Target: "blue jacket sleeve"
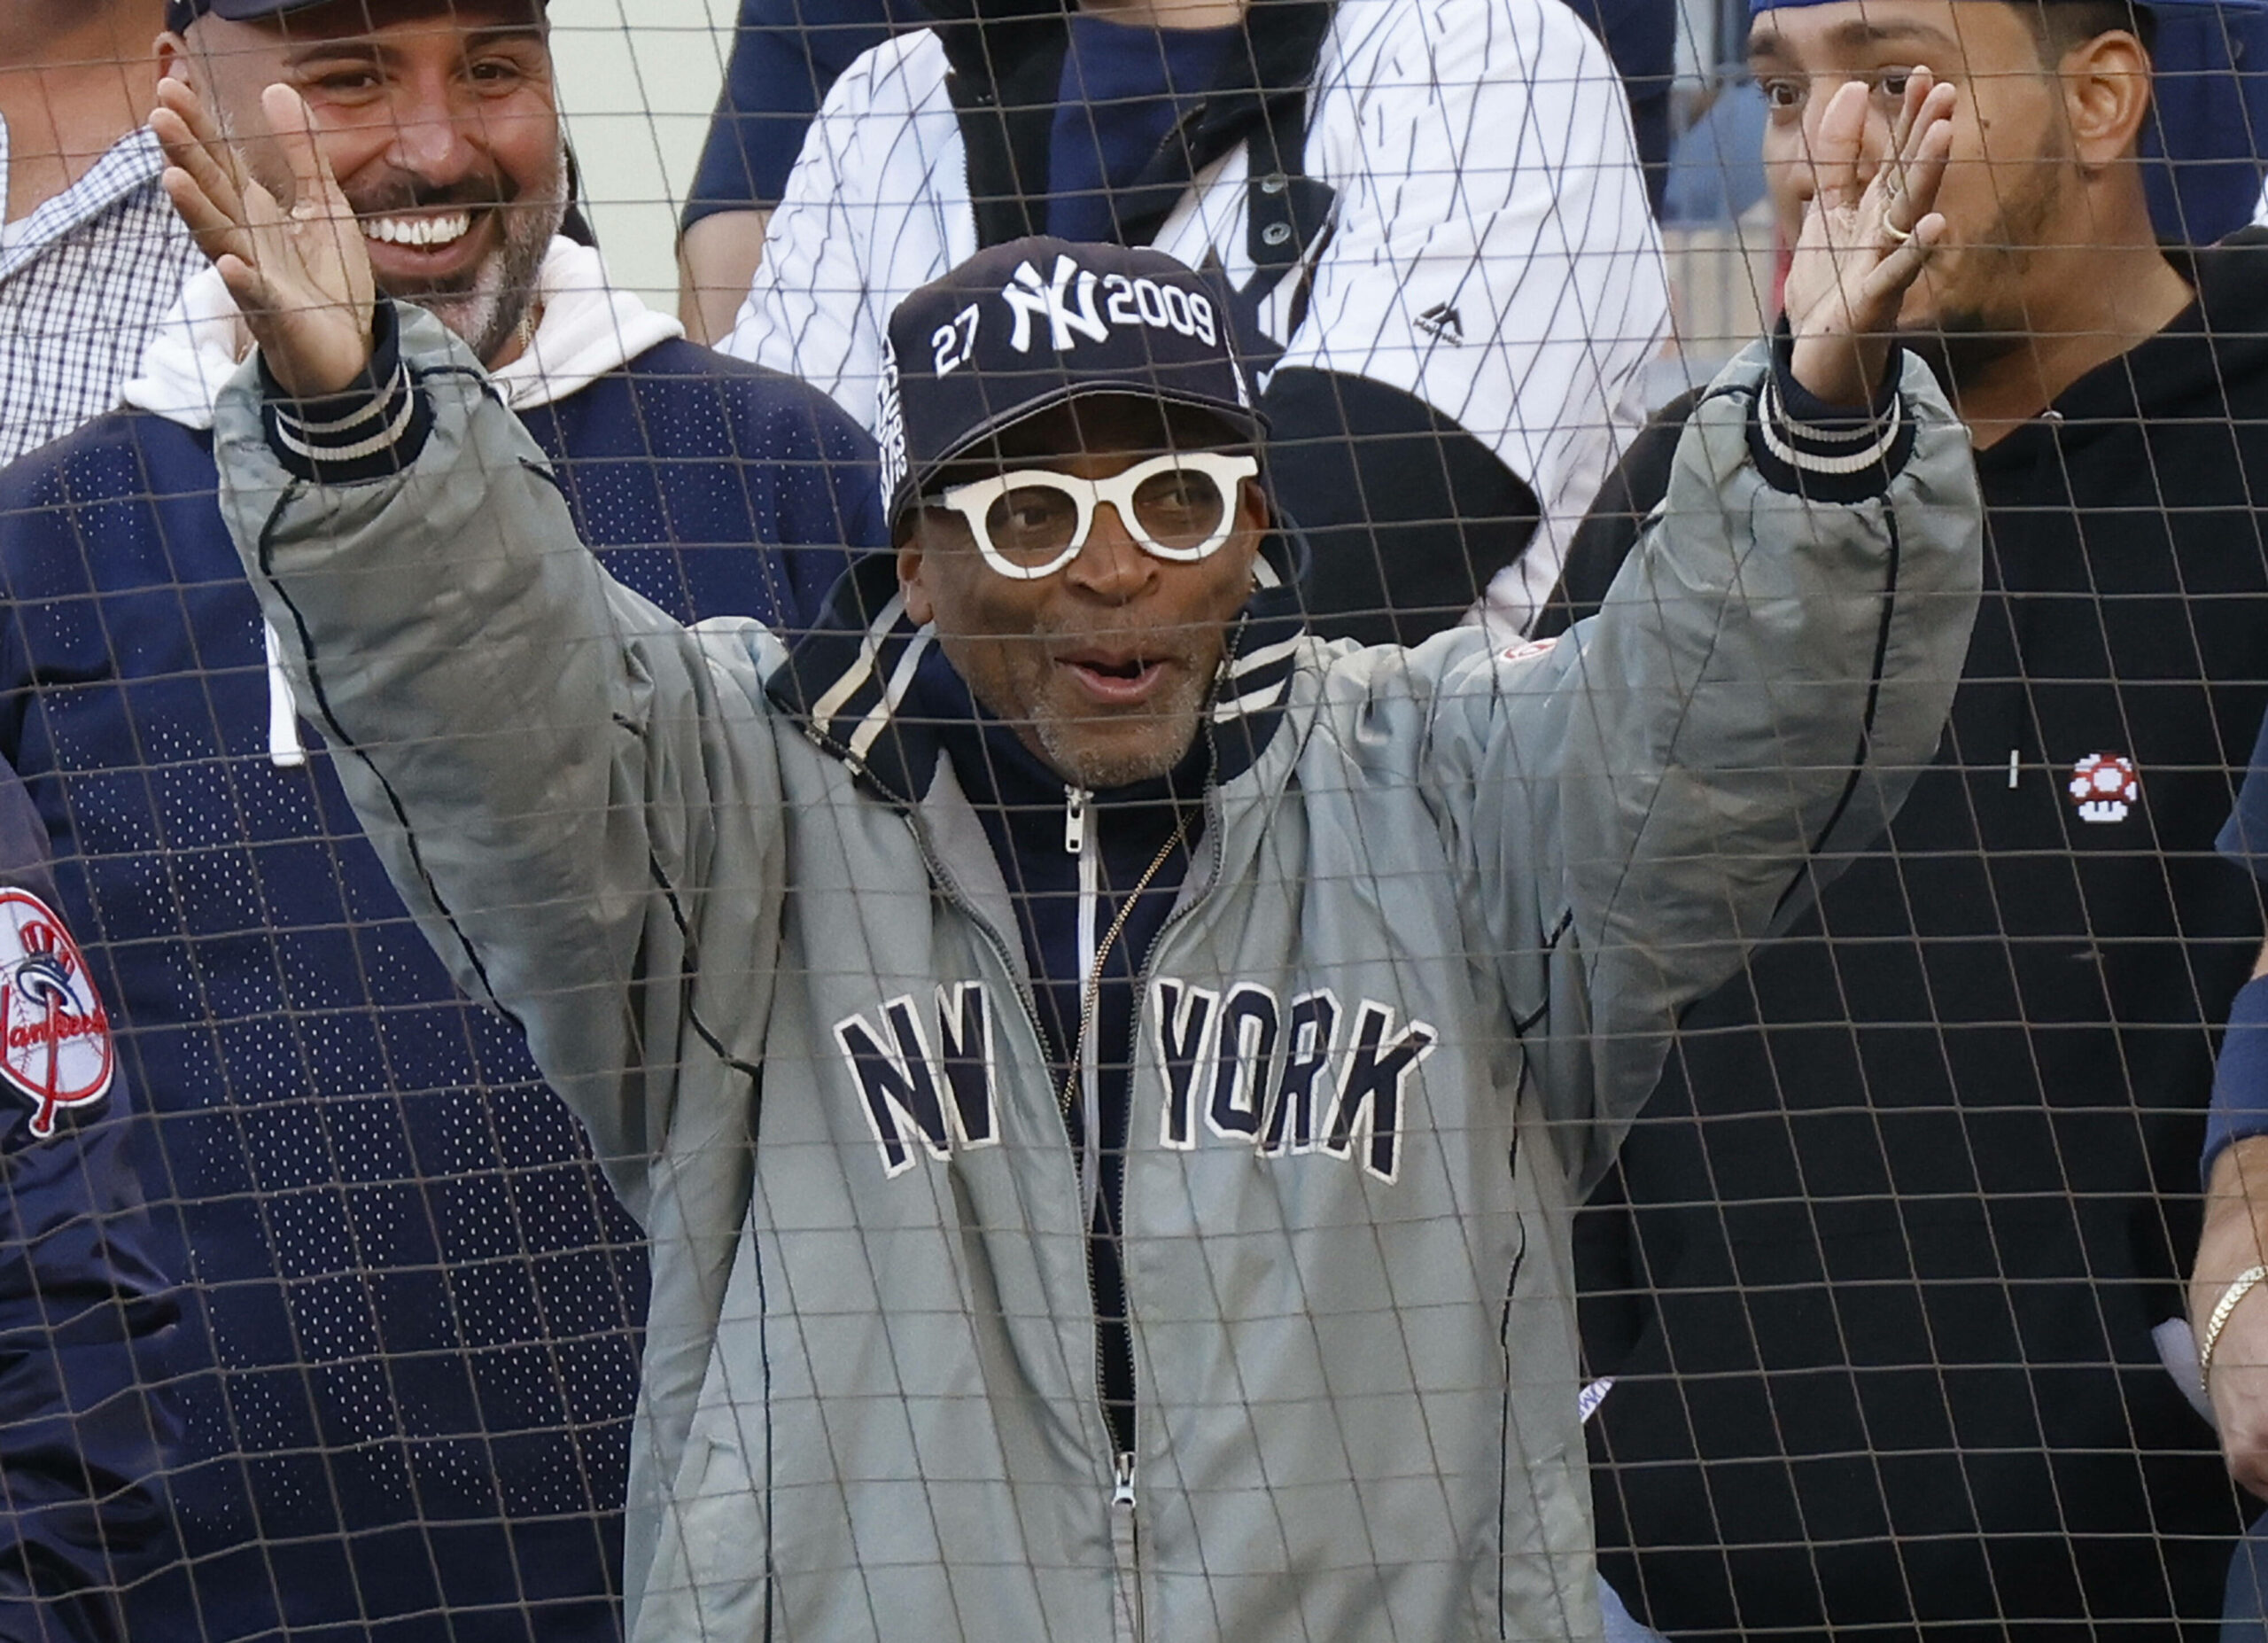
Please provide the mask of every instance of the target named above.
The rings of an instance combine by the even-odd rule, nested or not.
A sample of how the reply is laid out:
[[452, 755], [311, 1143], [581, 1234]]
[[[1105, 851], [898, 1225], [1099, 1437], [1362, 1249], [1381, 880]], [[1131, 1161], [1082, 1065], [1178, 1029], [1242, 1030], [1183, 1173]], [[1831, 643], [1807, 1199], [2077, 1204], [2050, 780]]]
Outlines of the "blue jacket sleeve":
[[2250, 981], [2236, 994], [2218, 1059], [2201, 1164], [2201, 1176], [2209, 1181], [2213, 1164], [2222, 1150], [2237, 1141], [2268, 1133], [2268, 977]]
[[115, 1592], [160, 1562], [171, 1539], [161, 1481], [177, 1428], [168, 1377], [179, 1306], [129, 1157], [128, 1108], [107, 1014], [88, 963], [58, 913], [43, 823], [14, 771], [0, 762], [0, 1486], [6, 1509], [0, 1538], [0, 1641], [122, 1639]]
[[2264, 720], [2249, 761], [2249, 767], [2239, 792], [2234, 810], [2217, 838], [2217, 847], [2222, 855], [2262, 879], [2268, 880], [2268, 718]]
[[[2207, 1180], [2220, 1152], [2233, 1141], [2268, 1132], [2268, 977], [2253, 979], [2236, 994], [2218, 1063], [2200, 1173]], [[2268, 720], [2264, 720], [2233, 810], [2216, 841], [2221, 855], [2261, 879], [2268, 882]]]

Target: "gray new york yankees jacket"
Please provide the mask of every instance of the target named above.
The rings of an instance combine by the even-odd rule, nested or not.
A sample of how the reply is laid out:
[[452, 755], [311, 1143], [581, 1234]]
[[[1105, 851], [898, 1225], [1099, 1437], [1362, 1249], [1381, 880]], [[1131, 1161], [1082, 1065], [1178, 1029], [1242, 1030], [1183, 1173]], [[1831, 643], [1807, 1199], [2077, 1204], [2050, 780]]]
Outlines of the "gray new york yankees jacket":
[[1582, 1636], [1597, 1631], [1565, 1242], [1566, 1215], [1653, 1083], [1675, 1015], [1804, 897], [1822, 863], [1875, 833], [1934, 747], [1962, 660], [1979, 573], [1979, 509], [1964, 434], [1917, 363], [1868, 427], [1806, 426], [1759, 347], [1731, 368], [1691, 420], [1666, 506], [1603, 614], [1551, 647], [1500, 650], [1474, 628], [1402, 652], [1302, 637], [1278, 557], [1239, 626], [1210, 715], [1218, 773], [1196, 862], [1145, 968], [1123, 1203], [1139, 1449], [1118, 1465], [1099, 1410], [1081, 1187], [1033, 1022], [1002, 875], [935, 744], [892, 708], [927, 635], [879, 603], [863, 629], [788, 645], [749, 622], [683, 630], [610, 580], [579, 544], [537, 448], [430, 318], [382, 308], [374, 387], [296, 418], [241, 375], [217, 427], [227, 510], [309, 712], [333, 742], [361, 816], [465, 985], [514, 1014], [654, 1242], [654, 1288], [628, 1526], [632, 1632], [639, 1639], [1447, 1639]]

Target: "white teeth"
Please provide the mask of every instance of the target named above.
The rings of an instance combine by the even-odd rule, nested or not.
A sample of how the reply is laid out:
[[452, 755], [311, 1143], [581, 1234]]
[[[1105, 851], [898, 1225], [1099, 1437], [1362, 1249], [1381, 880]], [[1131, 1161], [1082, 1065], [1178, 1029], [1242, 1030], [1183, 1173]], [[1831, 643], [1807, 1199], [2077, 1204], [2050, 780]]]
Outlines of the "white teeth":
[[364, 237], [382, 243], [421, 246], [444, 245], [456, 241], [470, 230], [471, 214], [460, 211], [434, 215], [372, 217], [362, 219], [361, 225]]

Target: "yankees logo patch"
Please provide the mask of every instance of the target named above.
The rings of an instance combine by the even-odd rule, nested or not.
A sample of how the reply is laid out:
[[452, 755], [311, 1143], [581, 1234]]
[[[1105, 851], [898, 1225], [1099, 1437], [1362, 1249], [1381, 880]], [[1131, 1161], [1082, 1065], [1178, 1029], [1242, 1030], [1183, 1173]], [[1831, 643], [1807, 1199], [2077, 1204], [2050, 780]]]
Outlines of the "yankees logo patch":
[[18, 888], [0, 889], [0, 1078], [35, 1105], [30, 1133], [40, 1140], [52, 1136], [58, 1110], [90, 1106], [105, 1097], [113, 1079], [115, 1056], [110, 1022], [81, 952], [58, 916], [35, 897]]

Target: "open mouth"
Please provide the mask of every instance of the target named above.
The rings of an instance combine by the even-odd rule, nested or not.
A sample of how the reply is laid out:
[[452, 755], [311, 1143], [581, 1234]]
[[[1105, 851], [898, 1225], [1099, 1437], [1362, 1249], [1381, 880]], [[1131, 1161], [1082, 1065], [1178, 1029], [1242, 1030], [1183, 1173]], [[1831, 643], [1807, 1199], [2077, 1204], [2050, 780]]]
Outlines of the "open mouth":
[[1102, 677], [1130, 681], [1139, 679], [1153, 664], [1141, 658], [1128, 658], [1122, 661], [1087, 659], [1073, 664]]
[[1072, 674], [1087, 697], [1099, 704], [1124, 705], [1142, 702], [1150, 696], [1164, 674], [1166, 665], [1161, 658], [1088, 654], [1064, 658], [1061, 664]]

